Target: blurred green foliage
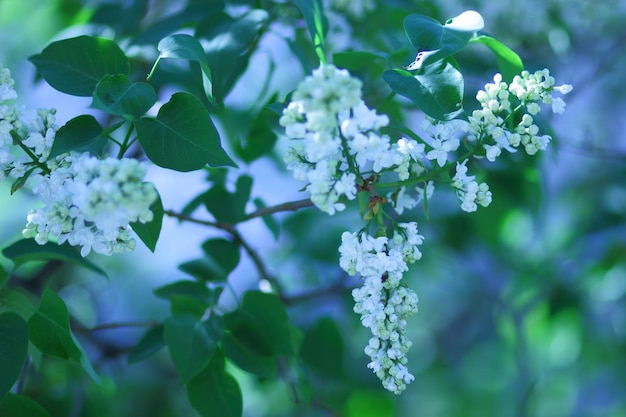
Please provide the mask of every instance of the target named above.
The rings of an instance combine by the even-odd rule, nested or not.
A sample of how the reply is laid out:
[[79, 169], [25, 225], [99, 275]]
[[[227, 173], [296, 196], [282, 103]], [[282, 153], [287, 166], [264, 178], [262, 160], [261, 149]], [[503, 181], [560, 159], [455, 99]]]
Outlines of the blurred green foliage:
[[[401, 218], [418, 221], [426, 240], [423, 259], [412, 268], [407, 280], [420, 296], [420, 312], [408, 326], [413, 345], [408, 362], [416, 378], [405, 394], [397, 398], [381, 389], [362, 351], [369, 335], [352, 312], [350, 287], [359, 283], [345, 280], [337, 264], [339, 236], [355, 219], [343, 213], [330, 219], [314, 210], [302, 210], [283, 219], [277, 249], [268, 251], [273, 270], [291, 299], [285, 300], [290, 321], [302, 331], [301, 359], [290, 364], [275, 362], [258, 371], [267, 353], [252, 336], [262, 337], [264, 315], [250, 307], [260, 317], [256, 331], [239, 331], [236, 313], [229, 318], [232, 335], [228, 349], [240, 355], [239, 370], [232, 363], [210, 365], [207, 372], [228, 390], [232, 373], [242, 386], [244, 416], [334, 416], [363, 417], [412, 416], [626, 417], [626, 166], [622, 115], [625, 110], [623, 23], [626, 11], [620, 1], [508, 2], [473, 1], [471, 6], [483, 13], [489, 32], [517, 50], [529, 69], [546, 66], [562, 81], [575, 85], [563, 119], [551, 121], [555, 136], [553, 150], [542, 157], [520, 158], [516, 153], [488, 168], [487, 178], [494, 196], [494, 204], [471, 215], [459, 211], [450, 193], [429, 201], [429, 218], [412, 211]], [[205, 392], [222, 395], [198, 383], [188, 401], [172, 364], [165, 350], [158, 351], [146, 362], [127, 365], [127, 355], [142, 334], [116, 336], [117, 328], [108, 336], [86, 331], [77, 335], [103, 380], [99, 386], [87, 377], [79, 364], [48, 357], [32, 358], [21, 389], [54, 416], [142, 416], [161, 417], [193, 415], [192, 405]], [[165, 35], [195, 27], [203, 28], [209, 39], [225, 30], [240, 34], [234, 21], [217, 30], [211, 25], [223, 2], [195, 0], [176, 5], [166, 1], [32, 1], [0, 0], [0, 58], [7, 67], [38, 51], [60, 33], [103, 33], [135, 47], [154, 46]], [[348, 18], [353, 49], [384, 52], [399, 67], [416, 55], [402, 33], [402, 19], [409, 13], [425, 13], [441, 21], [463, 9], [460, 1], [422, 2], [397, 1], [375, 2], [376, 10], [360, 19]], [[491, 78], [494, 64], [478, 45], [457, 57], [465, 77], [466, 108], [473, 107], [471, 93]], [[49, 263], [19, 270], [22, 288], [5, 300], [33, 299], [24, 290], [40, 293], [44, 286], [60, 290], [79, 273], [66, 267], [53, 270], [44, 285], [37, 282], [41, 270], [56, 265]], [[158, 90], [174, 83], [205, 98], [200, 68], [181, 66], [173, 61], [160, 66], [152, 81]], [[387, 92], [381, 78], [386, 63], [372, 55], [352, 70], [364, 81], [366, 101], [381, 103]], [[289, 63], [304, 74], [317, 65], [305, 27], [300, 26], [288, 47], [299, 60]], [[226, 98], [246, 69], [239, 61], [227, 62], [232, 78], [224, 77], [217, 98]], [[191, 327], [206, 337], [207, 322], [189, 315], [183, 326], [165, 325], [165, 339], [178, 337], [172, 329]], [[247, 163], [255, 160], [258, 152], [241, 144], [240, 136], [233, 134], [226, 138]], [[232, 194], [216, 180], [212, 192], [234, 199], [251, 188], [242, 181]], [[134, 81], [150, 70], [152, 57], [134, 56]], [[206, 259], [207, 264], [186, 265], [200, 275], [216, 267], [225, 268], [223, 259]], [[266, 134], [272, 130], [245, 111], [245, 127]], [[272, 10], [300, 20], [295, 4], [277, 2]], [[288, 350], [296, 331], [286, 321], [281, 346], [265, 348]], [[404, 114], [407, 104], [385, 104], [381, 109], [393, 116]], [[220, 206], [206, 205], [218, 218], [241, 217], [244, 212], [220, 212]], [[18, 396], [0, 405], [0, 416], [10, 416]], [[277, 381], [266, 377], [288, 364], [292, 370]], [[240, 4], [268, 6], [270, 1], [230, 1], [234, 9]], [[7, 291], [3, 271], [0, 267], [0, 290]], [[298, 294], [321, 291], [320, 296], [298, 298]], [[144, 311], [139, 299], [134, 307], [141, 317]], [[272, 247], [271, 243], [255, 242], [256, 246]], [[106, 312], [100, 312], [101, 320], [108, 323]], [[332, 49], [333, 36], [325, 40]], [[411, 125], [412, 113], [404, 118]]]

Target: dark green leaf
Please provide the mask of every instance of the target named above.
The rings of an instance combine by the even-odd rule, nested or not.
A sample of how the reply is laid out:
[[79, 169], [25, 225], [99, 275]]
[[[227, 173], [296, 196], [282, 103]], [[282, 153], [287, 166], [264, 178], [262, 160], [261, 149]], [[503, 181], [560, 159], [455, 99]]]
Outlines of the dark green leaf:
[[62, 299], [52, 291], [47, 289], [43, 292], [38, 309], [28, 321], [28, 328], [30, 341], [43, 353], [64, 359], [71, 359], [81, 364], [86, 373], [97, 383], [101, 384], [100, 378], [95, 372], [86, 354], [70, 330], [68, 309]]
[[194, 298], [200, 301], [208, 303], [212, 300], [212, 291], [204, 284], [196, 281], [182, 280], [152, 290], [156, 297], [168, 300], [177, 295], [186, 295]]
[[190, 93], [178, 92], [171, 97], [170, 101], [161, 107], [156, 118], [150, 118], [144, 117], [135, 121], [139, 141], [149, 159], [159, 166], [185, 172], [200, 169], [208, 163], [213, 166], [237, 166], [221, 147], [219, 135], [206, 109], [198, 99]]
[[239, 244], [232, 241], [220, 238], [216, 238], [205, 241], [202, 245], [202, 248], [207, 258], [213, 267], [213, 273], [215, 274], [215, 278], [224, 279], [236, 268], [240, 260], [240, 249]]
[[248, 62], [249, 56], [252, 51], [251, 46], [268, 19], [268, 13], [263, 10], [256, 9], [248, 12], [243, 15], [233, 19], [226, 15], [214, 15], [197, 28], [196, 37], [208, 39], [205, 46], [207, 61], [212, 73], [213, 94], [218, 102], [222, 102], [246, 67]]
[[72, 337], [69, 322], [69, 312], [64, 302], [52, 290], [45, 290], [41, 298], [39, 307], [37, 311], [28, 321], [28, 326], [30, 341], [42, 352], [46, 354], [64, 359], [73, 359], [79, 362], [81, 354], [80, 350], [77, 346]]
[[17, 380], [21, 373], [27, 357], [28, 349], [28, 326], [25, 320], [17, 314], [12, 312], [8, 312], [0, 315], [0, 403], [5, 395], [6, 395]]
[[130, 224], [131, 227], [147, 247], [154, 253], [160, 234], [164, 213], [162, 202], [160, 196], [158, 196], [156, 201], [151, 205], [150, 209], [154, 216], [151, 222], [146, 223], [134, 222]]
[[367, 68], [384, 63], [386, 59], [384, 56], [378, 54], [365, 51], [350, 51], [348, 52], [341, 52], [333, 54], [333, 64], [340, 68], [344, 68], [351, 71]]
[[8, 275], [6, 271], [2, 265], [0, 265], [0, 290], [4, 287], [8, 279]]
[[451, 120], [463, 113], [462, 105], [463, 89], [464, 84], [462, 75], [449, 58], [425, 66], [423, 74], [414, 75], [406, 71], [397, 69], [385, 71], [383, 77], [393, 91], [412, 100], [420, 110], [437, 120]]
[[[266, 226], [270, 231], [275, 239], [278, 239], [280, 233], [280, 229], [279, 224], [273, 215], [266, 215], [262, 217], [262, 220]], [[255, 198], [253, 201], [257, 210], [262, 209], [267, 207], [263, 201], [259, 198]]]
[[228, 223], [232, 224], [237, 223], [245, 219], [245, 212], [247, 203], [249, 199], [253, 180], [250, 176], [242, 175], [237, 180], [235, 193], [228, 192], [224, 186], [213, 186], [205, 195], [205, 205], [218, 222]]
[[471, 40], [482, 44], [489, 48], [495, 56], [499, 69], [505, 82], [511, 82], [515, 75], [519, 75], [524, 69], [523, 63], [520, 57], [513, 51], [496, 39], [485, 35], [480, 35]]
[[260, 352], [260, 346], [259, 342], [263, 343], [263, 336], [260, 331], [253, 328], [248, 328], [237, 333], [227, 332], [221, 339], [220, 344], [227, 358], [241, 369], [261, 377], [271, 377], [277, 375], [277, 360], [274, 356], [267, 352]]
[[245, 162], [250, 163], [255, 160], [268, 153], [272, 150], [277, 140], [277, 136], [272, 129], [269, 121], [273, 118], [277, 118], [275, 114], [269, 109], [263, 109], [256, 118], [252, 127], [245, 137], [241, 141], [236, 143], [235, 151]]
[[438, 51], [424, 59], [423, 66], [454, 54], [463, 49], [474, 35], [474, 33], [465, 31], [455, 30], [440, 24], [438, 21], [427, 16], [417, 14], [413, 14], [406, 17], [404, 21], [404, 27], [408, 38], [417, 51]]
[[180, 315], [186, 315], [191, 316], [199, 320], [206, 314], [207, 310], [210, 306], [208, 302], [199, 301], [198, 299], [192, 296], [182, 294], [180, 295], [173, 295], [170, 299], [170, 311], [173, 316]]
[[[256, 349], [261, 353], [270, 353], [274, 355], [293, 355], [297, 352], [293, 330], [288, 321], [288, 317], [284, 306], [276, 295], [255, 291], [248, 291], [244, 295], [239, 309], [225, 316], [224, 319], [228, 329], [240, 338], [250, 337], [259, 340], [249, 342], [256, 345]], [[252, 329], [256, 329], [255, 333]]]
[[215, 265], [213, 261], [208, 259], [205, 257], [182, 263], [178, 267], [180, 270], [190, 275], [196, 279], [202, 282], [217, 280], [223, 280], [219, 277], [216, 277], [215, 270]]
[[0, 310], [13, 312], [19, 315], [24, 319], [27, 320], [36, 312], [37, 308], [35, 302], [37, 302], [32, 294], [21, 288], [6, 287], [0, 290]]
[[155, 90], [151, 85], [143, 82], [139, 82], [131, 83], [126, 75], [122, 74], [104, 76], [98, 83], [93, 94], [93, 100], [92, 107], [102, 110], [110, 114], [121, 116], [129, 120], [137, 118], [143, 115], [155, 104], [157, 97]]
[[205, 321], [200, 321], [193, 317], [188, 315], [178, 315], [166, 319], [164, 323], [164, 337], [170, 352], [170, 355], [180, 377], [181, 385], [185, 384], [203, 369], [215, 353], [217, 342], [221, 336], [222, 331], [219, 317], [213, 316]]
[[106, 272], [91, 262], [80, 256], [79, 252], [73, 247], [67, 244], [60, 245], [50, 242], [43, 245], [39, 245], [32, 239], [24, 239], [14, 243], [6, 248], [2, 251], [3, 255], [14, 262], [16, 268], [27, 262], [54, 259], [73, 263], [88, 269], [101, 275], [107, 277]]
[[313, 327], [306, 332], [300, 351], [300, 356], [305, 363], [313, 368], [330, 376], [340, 378], [343, 371], [343, 338], [335, 320], [328, 318], [322, 318], [317, 321]]
[[161, 349], [166, 345], [164, 337], [164, 327], [163, 324], [150, 328], [132, 349], [129, 354], [128, 361], [129, 364], [140, 362], [145, 360], [150, 357]]
[[140, 32], [135, 31], [131, 43], [140, 45], [145, 44], [153, 45], [166, 36], [173, 33], [186, 26], [191, 22], [196, 22], [208, 15], [220, 12], [224, 9], [225, 5], [224, 0], [195, 0], [187, 2], [187, 8], [179, 13], [162, 16], [162, 20], [155, 23], [152, 26], [145, 28]]
[[109, 4], [95, 3], [100, 5], [95, 11], [91, 19], [92, 23], [102, 24], [115, 29], [119, 35], [130, 35], [136, 33], [141, 30], [140, 25], [147, 12], [148, 6], [148, 0], [136, 0], [128, 3], [120, 2], [116, 2], [119, 4]]
[[51, 417], [51, 415], [42, 407], [32, 399], [23, 395], [18, 395], [10, 393], [0, 402], [0, 417]]
[[224, 370], [224, 359], [222, 354], [218, 352], [200, 374], [199, 374], [190, 381], [187, 387], [188, 398], [191, 404], [198, 413], [203, 417], [241, 417], [243, 412], [243, 400], [241, 390], [235, 378]]
[[212, 76], [207, 57], [203, 48], [199, 41], [192, 36], [184, 34], [176, 34], [165, 37], [158, 43], [158, 49], [160, 52], [160, 58], [169, 58], [186, 59], [192, 61], [198, 62], [203, 74], [203, 85], [208, 98], [212, 100], [213, 96]]
[[35, 166], [27, 170], [23, 176], [17, 179], [13, 182], [11, 186], [10, 193], [12, 195], [18, 190], [24, 186], [30, 177], [31, 175], [38, 167]]
[[29, 60], [36, 66], [38, 71], [52, 87], [64, 93], [79, 96], [91, 96], [97, 84], [104, 75], [128, 74], [129, 70], [128, 60], [124, 53], [115, 42], [107, 39], [87, 36], [80, 36], [51, 43], [41, 53], [30, 57]]
[[83, 152], [89, 152], [93, 154], [100, 154], [107, 142], [106, 138], [103, 134], [103, 129], [99, 122], [91, 115], [80, 115], [70, 120], [57, 131], [49, 156], [50, 159], [62, 154], [70, 151]]

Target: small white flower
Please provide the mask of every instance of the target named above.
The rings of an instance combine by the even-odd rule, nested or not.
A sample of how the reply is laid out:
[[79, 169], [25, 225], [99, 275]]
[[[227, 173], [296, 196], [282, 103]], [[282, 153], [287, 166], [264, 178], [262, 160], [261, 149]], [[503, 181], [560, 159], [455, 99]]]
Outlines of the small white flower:
[[444, 27], [450, 29], [466, 32], [476, 32], [482, 30], [484, 27], [484, 21], [482, 17], [478, 12], [471, 10], [461, 13], [459, 16], [449, 19], [446, 23]]

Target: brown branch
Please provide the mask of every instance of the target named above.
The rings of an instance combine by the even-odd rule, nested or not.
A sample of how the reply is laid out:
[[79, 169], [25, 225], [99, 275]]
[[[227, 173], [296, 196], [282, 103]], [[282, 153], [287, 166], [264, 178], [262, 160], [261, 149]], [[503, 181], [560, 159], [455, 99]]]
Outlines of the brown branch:
[[279, 285], [275, 277], [272, 276], [268, 271], [263, 261], [259, 255], [242, 236], [237, 229], [233, 228], [234, 229], [228, 231], [236, 242], [240, 244], [246, 253], [250, 258], [258, 272], [261, 278], [266, 280], [275, 285], [279, 287]]
[[223, 230], [228, 231], [232, 230], [234, 226], [230, 224], [216, 222], [212, 221], [204, 220], [199, 219], [176, 212], [172, 210], [164, 210], [164, 214], [170, 217], [176, 218], [180, 220], [196, 224], [217, 228]]
[[[245, 215], [243, 219], [239, 223], [280, 212], [289, 211], [296, 211], [300, 209], [313, 206], [311, 199], [303, 199], [301, 200], [293, 201], [259, 209], [251, 213]], [[176, 218], [180, 220], [216, 228], [227, 231], [231, 231], [235, 225], [228, 223], [223, 223], [199, 219], [170, 210], [164, 210], [164, 214], [170, 217]]]
[[313, 202], [309, 199], [300, 200], [289, 202], [284, 203], [269, 207], [262, 208], [255, 211], [251, 213], [246, 215], [243, 221], [246, 221], [254, 218], [261, 217], [279, 212], [288, 211], [296, 211], [300, 209], [313, 206]]

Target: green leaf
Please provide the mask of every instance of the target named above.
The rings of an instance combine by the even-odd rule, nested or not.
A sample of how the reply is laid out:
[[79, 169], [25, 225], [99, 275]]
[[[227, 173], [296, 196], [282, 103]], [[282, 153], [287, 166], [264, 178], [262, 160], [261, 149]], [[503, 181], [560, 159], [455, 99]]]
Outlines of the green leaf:
[[260, 353], [291, 356], [297, 353], [297, 349], [294, 343], [294, 331], [288, 321], [288, 317], [284, 306], [276, 295], [255, 291], [248, 291], [244, 295], [239, 309], [223, 317], [229, 330], [240, 338], [250, 337], [258, 340], [251, 342]]
[[23, 289], [19, 288], [6, 287], [0, 290], [0, 311], [9, 311], [20, 315], [24, 320], [28, 320], [37, 310], [35, 302], [33, 295]]
[[224, 370], [224, 359], [222, 354], [218, 352], [204, 369], [190, 381], [187, 387], [187, 391], [189, 400], [194, 409], [203, 417], [241, 417], [243, 412], [243, 403], [242, 392], [236, 379], [230, 374]]
[[325, 35], [328, 30], [328, 22], [323, 12], [324, 7], [321, 0], [293, 0], [300, 9], [305, 19], [314, 47], [316, 53], [321, 62], [325, 62], [324, 49]]
[[202, 245], [202, 249], [205, 254], [207, 259], [212, 267], [213, 279], [216, 280], [226, 280], [228, 276], [237, 266], [240, 260], [240, 247], [238, 243], [222, 238], [215, 238], [205, 241]]
[[154, 253], [160, 234], [164, 213], [162, 202], [160, 197], [157, 193], [157, 199], [150, 207], [154, 217], [150, 222], [146, 223], [134, 222], [130, 224], [131, 227], [146, 246]]
[[170, 311], [173, 316], [182, 315], [186, 315], [191, 316], [199, 320], [205, 315], [209, 307], [209, 303], [200, 301], [195, 297], [188, 295], [180, 294], [182, 295], [173, 295], [170, 299]]
[[200, 321], [193, 317], [188, 315], [178, 315], [166, 319], [164, 323], [164, 337], [169, 349], [170, 355], [180, 377], [181, 385], [185, 384], [203, 369], [214, 354], [217, 346], [217, 342], [221, 336], [222, 331], [221, 324], [219, 317], [213, 316], [206, 320]]
[[215, 15], [197, 27], [196, 37], [207, 39], [205, 46], [207, 61], [212, 73], [213, 94], [217, 101], [221, 103], [232, 88], [239, 77], [245, 71], [250, 55], [253, 51], [252, 44], [268, 20], [268, 13], [264, 10], [254, 9], [234, 19], [224, 14]]
[[206, 109], [199, 100], [191, 94], [183, 92], [177, 92], [171, 97], [170, 101], [161, 107], [156, 118], [143, 117], [135, 121], [139, 141], [149, 159], [159, 166], [185, 172], [199, 169], [208, 164], [212, 166], [222, 166], [226, 165], [236, 167], [236, 165], [221, 147], [219, 135]]
[[450, 59], [444, 59], [423, 67], [423, 74], [414, 75], [407, 71], [397, 69], [384, 71], [383, 77], [392, 90], [401, 95], [408, 98], [416, 104], [418, 108], [431, 117], [438, 120], [451, 120], [463, 113], [462, 102], [464, 82], [461, 74]]
[[10, 193], [12, 195], [17, 191], [24, 186], [32, 174], [32, 173], [39, 167], [35, 166], [27, 170], [23, 176], [15, 180], [11, 186]]
[[[273, 215], [266, 215], [262, 217], [262, 220], [266, 226], [270, 231], [275, 239], [277, 240], [279, 236], [280, 232], [280, 228], [279, 224]], [[257, 210], [262, 209], [267, 207], [265, 203], [259, 198], [255, 198], [253, 201]]]
[[169, 300], [174, 296], [181, 295], [188, 295], [200, 301], [207, 302], [211, 299], [212, 292], [205, 284], [195, 281], [185, 280], [181, 280], [160, 287], [153, 290], [154, 295], [159, 298]]
[[164, 337], [164, 327], [163, 324], [150, 328], [139, 341], [130, 351], [128, 359], [128, 363], [131, 364], [143, 361], [152, 356], [166, 345]]
[[39, 54], [31, 56], [29, 60], [36, 66], [38, 71], [46, 81], [54, 88], [64, 93], [79, 96], [91, 96], [98, 82], [107, 74], [128, 74], [129, 70], [128, 60], [124, 53], [115, 42], [102, 38], [86, 36], [81, 36], [51, 43]]
[[91, 262], [80, 256], [76, 248], [66, 244], [61, 245], [51, 242], [41, 245], [37, 244], [33, 239], [24, 239], [16, 242], [2, 250], [3, 255], [14, 262], [16, 268], [28, 262], [54, 259], [73, 263], [88, 269], [101, 275], [107, 277], [106, 272]]
[[386, 61], [386, 57], [379, 54], [363, 51], [350, 51], [346, 52], [333, 53], [333, 64], [340, 68], [342, 68], [353, 71], [380, 65]]
[[482, 44], [491, 50], [495, 57], [497, 62], [497, 64], [505, 82], [511, 82], [515, 75], [519, 75], [523, 71], [524, 67], [521, 58], [517, 54], [495, 38], [484, 35], [479, 35], [471, 40]]
[[205, 195], [205, 205], [207, 209], [215, 218], [218, 222], [234, 224], [239, 222], [245, 219], [246, 211], [246, 206], [249, 199], [253, 180], [249, 175], [242, 175], [237, 180], [235, 193], [228, 192], [224, 186], [213, 186]]
[[0, 417], [51, 417], [51, 415], [40, 405], [32, 399], [26, 396], [9, 393], [0, 403]]
[[73, 359], [79, 362], [81, 354], [72, 337], [69, 322], [69, 312], [64, 302], [52, 290], [45, 290], [41, 298], [39, 307], [35, 314], [28, 320], [28, 328], [30, 336], [30, 341], [43, 353], [63, 359]]
[[157, 96], [153, 87], [149, 84], [142, 82], [137, 82], [131, 83], [126, 75], [122, 74], [105, 75], [98, 83], [93, 94], [93, 98], [92, 107], [101, 110], [113, 115], [118, 115], [123, 117], [128, 120], [133, 120], [145, 114], [157, 101]]
[[276, 142], [278, 136], [274, 132], [270, 123], [270, 119], [277, 119], [275, 113], [268, 109], [264, 108], [257, 116], [252, 127], [245, 137], [240, 141], [236, 142], [234, 151], [248, 164], [255, 160], [268, 153], [272, 150]]
[[0, 315], [0, 403], [19, 377], [22, 371], [27, 357], [28, 349], [28, 326], [25, 320], [17, 314], [12, 312], [8, 312]]
[[184, 34], [176, 34], [165, 37], [158, 43], [158, 49], [160, 53], [160, 58], [167, 58], [186, 59], [192, 61], [198, 62], [203, 74], [203, 85], [208, 98], [213, 101], [213, 95], [212, 76], [207, 57], [203, 48], [199, 41], [192, 36]]
[[30, 341], [43, 353], [63, 359], [71, 359], [81, 364], [81, 365], [86, 372], [96, 383], [101, 384], [100, 379], [93, 369], [86, 354], [71, 332], [69, 321], [69, 312], [63, 300], [51, 290], [48, 289], [43, 292], [38, 309], [28, 321], [28, 329]]
[[[211, 281], [216, 280], [215, 267], [214, 262], [204, 257], [185, 262], [179, 265], [178, 268], [182, 271], [190, 275], [196, 279], [202, 282]], [[222, 278], [218, 278], [218, 280], [222, 280]]]
[[453, 29], [441, 24], [436, 20], [424, 15], [414, 14], [406, 17], [404, 21], [404, 28], [408, 38], [417, 51], [437, 51], [432, 54], [427, 55], [422, 62], [423, 66], [454, 54], [463, 49], [474, 35], [474, 32]]
[[313, 327], [306, 332], [300, 351], [300, 356], [305, 363], [315, 369], [325, 374], [335, 378], [341, 378], [343, 371], [343, 359], [344, 349], [343, 338], [335, 320], [325, 317], [318, 320]]
[[0, 290], [3, 288], [8, 280], [9, 277], [6, 271], [2, 265], [0, 265]]
[[266, 352], [262, 352], [260, 348], [264, 343], [263, 335], [259, 329], [240, 327], [236, 333], [229, 332], [224, 334], [220, 342], [220, 344], [227, 358], [243, 370], [264, 378], [274, 377], [277, 373], [278, 367], [276, 358], [270, 353]]
[[99, 122], [91, 115], [80, 115], [70, 120], [57, 131], [50, 153], [49, 159], [70, 151], [83, 152], [89, 152], [96, 155], [100, 154], [107, 142], [105, 135], [103, 135], [103, 129]]

